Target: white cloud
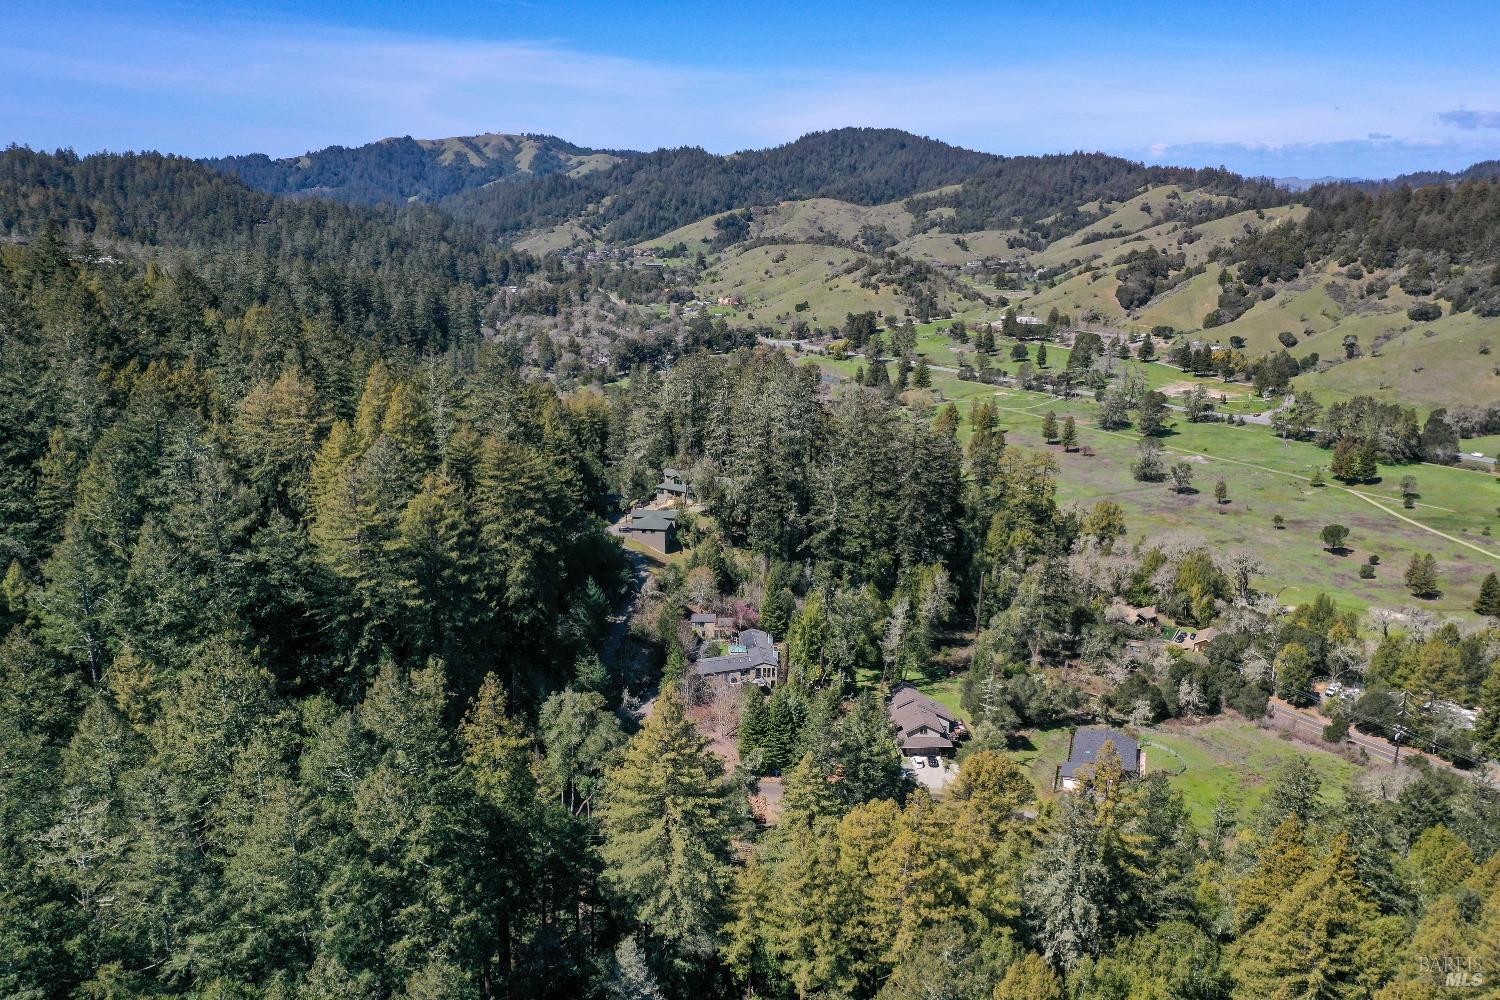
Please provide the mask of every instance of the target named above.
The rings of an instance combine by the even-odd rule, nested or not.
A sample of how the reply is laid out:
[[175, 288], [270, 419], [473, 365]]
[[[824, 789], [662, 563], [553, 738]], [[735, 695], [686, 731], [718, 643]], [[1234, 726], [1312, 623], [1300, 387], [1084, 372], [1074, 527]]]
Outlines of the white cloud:
[[1500, 130], [1500, 111], [1485, 111], [1460, 109], [1449, 111], [1439, 112], [1438, 119], [1444, 124], [1464, 129], [1491, 128]]

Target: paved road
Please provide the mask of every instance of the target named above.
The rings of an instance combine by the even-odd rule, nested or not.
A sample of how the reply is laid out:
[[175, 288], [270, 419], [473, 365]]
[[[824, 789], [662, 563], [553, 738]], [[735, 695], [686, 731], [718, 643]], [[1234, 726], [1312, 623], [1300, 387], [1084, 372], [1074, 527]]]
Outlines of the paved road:
[[[1281, 723], [1294, 732], [1319, 738], [1328, 723], [1326, 719], [1313, 713], [1295, 709], [1288, 705], [1273, 701], [1269, 707], [1268, 717], [1271, 721]], [[1395, 764], [1401, 751], [1385, 740], [1367, 736], [1351, 728], [1347, 742], [1365, 751], [1372, 757], [1388, 764]], [[1406, 753], [1409, 757], [1414, 751], [1407, 749]]]
[[[1369, 735], [1351, 728], [1346, 742], [1361, 749], [1375, 759], [1387, 764], [1396, 764], [1398, 759], [1407, 760], [1414, 756], [1423, 757], [1433, 766], [1486, 783], [1492, 783], [1487, 766], [1472, 770], [1460, 769], [1447, 761], [1427, 753], [1408, 747], [1398, 747], [1383, 738]], [[1328, 721], [1322, 716], [1310, 711], [1297, 709], [1273, 697], [1269, 705], [1268, 716], [1272, 721], [1281, 723], [1294, 732], [1319, 738]]]
[[[631, 564], [631, 580], [610, 618], [610, 631], [603, 648], [601, 658], [607, 672], [612, 673], [624, 669], [625, 665], [619, 663], [620, 651], [628, 636], [631, 622], [639, 596], [650, 574], [650, 563], [644, 555], [624, 545], [624, 551]], [[609, 533], [619, 535], [619, 525], [630, 516], [628, 512], [608, 528]]]

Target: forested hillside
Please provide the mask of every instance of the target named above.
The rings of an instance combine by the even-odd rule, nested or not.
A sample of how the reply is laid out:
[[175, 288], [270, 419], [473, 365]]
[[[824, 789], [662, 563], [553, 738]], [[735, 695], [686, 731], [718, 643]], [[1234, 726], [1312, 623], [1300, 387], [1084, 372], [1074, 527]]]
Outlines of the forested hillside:
[[1044, 219], [1049, 221], [1042, 231], [1048, 241], [1068, 234], [1092, 220], [1083, 208], [1089, 203], [1125, 201], [1137, 195], [1143, 187], [1167, 184], [1233, 197], [1237, 208], [1264, 208], [1287, 202], [1290, 197], [1266, 180], [1248, 180], [1224, 170], [1152, 167], [1099, 153], [1074, 153], [1034, 157], [1003, 157], [954, 190], [911, 200], [909, 208], [918, 213], [940, 208], [953, 209], [940, 223], [943, 231], [960, 233], [993, 228], [1007, 229], [1019, 222], [1024, 230]]
[[630, 153], [585, 149], [552, 136], [488, 134], [435, 140], [392, 138], [358, 147], [332, 146], [297, 157], [274, 159], [259, 153], [207, 159], [204, 164], [237, 176], [253, 188], [267, 192], [318, 197], [369, 204], [412, 201], [432, 202], [460, 191], [489, 184], [557, 174], [584, 173], [611, 165]]
[[513, 185], [498, 186], [457, 194], [444, 205], [459, 216], [506, 234], [587, 215], [609, 241], [628, 243], [657, 236], [710, 214], [790, 199], [830, 197], [867, 205], [895, 200], [967, 179], [998, 158], [896, 130], [851, 128], [810, 134], [783, 146], [720, 157], [695, 148], [657, 151], [581, 177], [551, 176]]

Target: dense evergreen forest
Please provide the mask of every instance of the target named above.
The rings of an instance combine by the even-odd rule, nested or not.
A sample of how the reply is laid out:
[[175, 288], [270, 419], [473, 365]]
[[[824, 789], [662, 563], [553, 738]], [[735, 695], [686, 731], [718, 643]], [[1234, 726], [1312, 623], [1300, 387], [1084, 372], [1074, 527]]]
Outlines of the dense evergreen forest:
[[[1230, 794], [1197, 823], [1164, 768], [1133, 778], [1107, 749], [1077, 792], [1041, 801], [1015, 753], [1021, 727], [1081, 719], [1085, 701], [1134, 724], [1231, 711], [1255, 718], [1273, 694], [1303, 705], [1314, 677], [1366, 673], [1364, 712], [1409, 729], [1410, 743], [1437, 752], [1457, 738], [1406, 716], [1406, 691], [1500, 710], [1494, 636], [1431, 624], [1387, 631], [1365, 658], [1356, 614], [1319, 598], [1289, 614], [1254, 589], [1256, 556], [1177, 539], [1127, 546], [1122, 509], [1106, 500], [1086, 511], [1059, 503], [1054, 458], [1007, 444], [995, 406], [900, 406], [889, 380], [836, 392], [776, 351], [744, 346], [714, 356], [686, 340], [612, 384], [564, 391], [482, 318], [507, 285], [585, 287], [584, 275], [500, 251], [432, 207], [367, 208], [261, 194], [195, 163], [156, 156], [78, 157], [9, 150], [1, 160], [0, 381], [0, 995], [34, 998], [788, 997], [986, 1000], [1439, 997], [1447, 981], [1493, 996], [1500, 949], [1500, 797], [1465, 772], [1425, 761], [1399, 789], [1327, 785], [1295, 755], [1250, 805]], [[881, 696], [932, 658], [941, 633], [977, 632], [961, 695], [973, 728], [958, 780], [940, 801], [908, 780]], [[754, 604], [758, 623], [786, 645], [787, 683], [735, 703], [737, 765], [710, 746], [704, 714], [722, 707], [687, 675], [681, 627], [686, 609], [721, 600]], [[628, 624], [610, 620], [631, 592], [632, 556], [605, 528], [626, 502], [648, 495], [668, 464], [688, 472], [704, 506], [680, 516], [688, 550], [645, 582]], [[1157, 602], [1178, 621], [1222, 624], [1204, 654], [1140, 661], [1106, 609], [1119, 599]], [[973, 167], [942, 152], [883, 176], [829, 182], [874, 200], [928, 189]], [[762, 774], [782, 777], [779, 821], [755, 823], [747, 791]], [[1145, 423], [1161, 395], [1127, 385], [1110, 391]], [[619, 209], [623, 230], [667, 224], [646, 201]], [[1500, 742], [1490, 721], [1454, 756], [1467, 765]], [[1045, 666], [1098, 663], [1093, 694]]]

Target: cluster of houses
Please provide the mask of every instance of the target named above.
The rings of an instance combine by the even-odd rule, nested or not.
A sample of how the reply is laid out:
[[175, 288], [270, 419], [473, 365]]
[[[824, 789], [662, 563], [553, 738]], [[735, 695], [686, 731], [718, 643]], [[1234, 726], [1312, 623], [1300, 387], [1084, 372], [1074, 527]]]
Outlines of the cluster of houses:
[[675, 551], [678, 514], [677, 504], [692, 497], [691, 485], [679, 470], [667, 467], [663, 472], [663, 481], [656, 486], [654, 504], [632, 510], [627, 519], [619, 525], [621, 535], [635, 539], [640, 544], [664, 555]]
[[[768, 689], [784, 682], [780, 653], [773, 638], [763, 630], [752, 628], [743, 629], [721, 643], [717, 636], [717, 616], [710, 614], [694, 614], [692, 620], [693, 626], [701, 641], [691, 667], [693, 673], [703, 680], [735, 687], [752, 684]], [[710, 642], [716, 643], [722, 651], [710, 656], [703, 655]]]
[[[1117, 599], [1106, 611], [1106, 620], [1130, 627], [1159, 630], [1163, 624], [1156, 606], [1138, 607]], [[1219, 634], [1219, 630], [1213, 626], [1197, 629], [1176, 626], [1167, 640], [1167, 646], [1202, 653]]]
[[[712, 612], [692, 613], [689, 623], [699, 641], [690, 669], [702, 682], [737, 687], [753, 684], [768, 690], [786, 681], [780, 652], [772, 636], [757, 628], [739, 629]], [[886, 707], [902, 756], [918, 766], [936, 766], [940, 757], [951, 756], [970, 732], [950, 708], [907, 683], [896, 688]], [[1067, 759], [1056, 768], [1053, 785], [1055, 791], [1075, 791], [1094, 767], [1106, 746], [1114, 748], [1127, 775], [1138, 776], [1146, 771], [1145, 753], [1138, 739], [1125, 731], [1106, 725], [1076, 728], [1071, 735]]]

